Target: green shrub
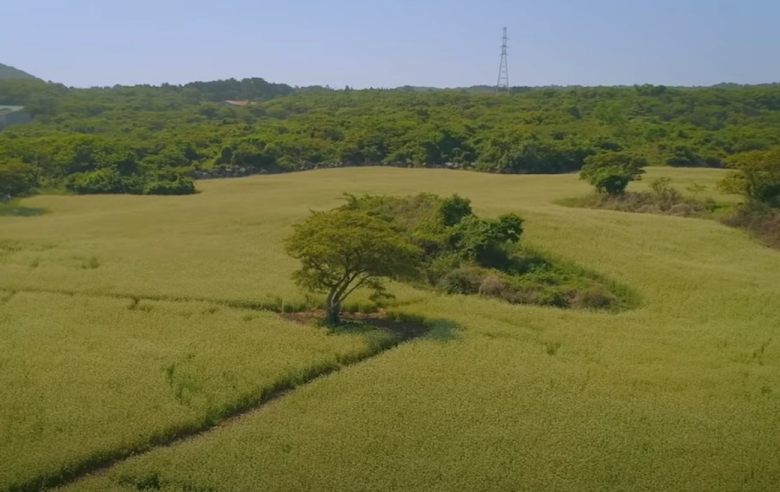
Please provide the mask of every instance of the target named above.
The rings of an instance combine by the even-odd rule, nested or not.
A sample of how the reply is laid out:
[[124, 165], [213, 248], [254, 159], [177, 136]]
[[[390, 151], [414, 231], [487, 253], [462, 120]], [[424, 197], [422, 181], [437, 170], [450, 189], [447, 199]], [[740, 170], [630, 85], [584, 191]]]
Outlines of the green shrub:
[[732, 193], [742, 195], [748, 203], [774, 208], [780, 208], [780, 147], [772, 150], [745, 152], [734, 156], [727, 164], [735, 171], [719, 183], [722, 190]]
[[17, 160], [0, 162], [0, 196], [7, 196], [11, 198], [31, 194], [38, 184], [37, 172], [34, 167], [30, 165]]
[[461, 259], [457, 255], [449, 253], [443, 253], [445, 254], [438, 255], [429, 260], [424, 269], [426, 279], [430, 285], [438, 285], [444, 277], [454, 270], [458, 269], [461, 263]]
[[137, 177], [131, 176], [121, 176], [114, 168], [103, 168], [94, 171], [79, 173], [71, 175], [69, 181], [66, 186], [69, 190], [79, 194], [118, 194], [122, 193], [137, 194], [141, 194], [143, 184]]
[[[628, 212], [662, 214], [686, 217], [715, 212], [719, 206], [713, 199], [709, 198], [701, 200], [696, 197], [686, 197], [671, 185], [671, 179], [663, 177], [655, 180], [650, 184], [651, 192], [626, 192], [619, 194], [597, 194], [577, 199], [568, 200], [562, 203], [566, 205], [589, 208], [604, 209]], [[698, 193], [702, 191], [702, 187], [689, 187]]]
[[497, 297], [502, 298], [509, 289], [509, 287], [505, 281], [499, 276], [495, 274], [488, 274], [482, 278], [479, 288], [479, 293], [484, 296], [489, 297]]
[[571, 302], [572, 307], [582, 309], [607, 310], [615, 306], [619, 301], [617, 297], [602, 286], [598, 285], [577, 292]]
[[522, 226], [523, 220], [515, 214], [506, 214], [494, 220], [481, 219], [473, 215], [466, 217], [455, 226], [449, 236], [448, 243], [451, 250], [465, 261], [470, 261], [486, 267], [500, 267], [505, 266], [508, 260], [507, 244], [513, 244], [518, 242], [523, 231]]
[[511, 245], [518, 243], [523, 231], [523, 220], [515, 214], [507, 214], [495, 219], [483, 219], [473, 214], [469, 200], [455, 195], [445, 198], [425, 193], [407, 197], [396, 197], [365, 195], [361, 196], [347, 195], [343, 209], [364, 211], [368, 214], [393, 223], [400, 233], [406, 235], [422, 252], [422, 269], [430, 283], [435, 285], [449, 272], [464, 265], [471, 264], [488, 267], [501, 267], [507, 262]]
[[180, 175], [172, 179], [157, 179], [145, 184], [143, 188], [143, 194], [150, 195], [186, 195], [195, 193], [195, 185], [193, 179]]
[[702, 155], [701, 151], [686, 145], [676, 145], [671, 150], [665, 161], [667, 165], [675, 167], [708, 167], [719, 168], [724, 166], [721, 158], [717, 156], [717, 152], [709, 152], [708, 155]]
[[643, 167], [648, 164], [644, 159], [625, 152], [603, 152], [587, 158], [580, 174], [580, 178], [587, 181], [596, 188], [599, 193], [614, 195], [622, 194], [630, 182], [640, 180], [645, 171]]
[[572, 302], [581, 290], [601, 285], [601, 281], [593, 276], [588, 277], [581, 270], [565, 268], [537, 253], [520, 247], [520, 239], [523, 233], [523, 220], [515, 214], [506, 214], [494, 219], [480, 218], [474, 214], [469, 200], [455, 195], [443, 198], [429, 193], [414, 196], [400, 197], [366, 195], [360, 196], [348, 195], [342, 209], [361, 212], [388, 222], [401, 234], [405, 234], [420, 250], [422, 258], [420, 267], [427, 284], [446, 294], [479, 295], [517, 304], [528, 304], [561, 307], [573, 307]]
[[562, 173], [575, 171], [582, 168], [584, 159], [594, 151], [590, 146], [570, 141], [561, 142], [554, 139], [542, 138], [532, 135], [521, 139], [514, 137], [494, 137], [485, 139], [480, 146], [479, 152], [479, 158], [475, 168], [480, 171], [501, 173], [505, 174], [514, 173], [540, 173], [543, 169], [545, 173]]
[[461, 222], [464, 218], [472, 215], [473, 213], [469, 199], [460, 197], [456, 194], [443, 200], [438, 208], [438, 212], [442, 224], [446, 227], [453, 226]]
[[142, 174], [122, 175], [114, 168], [103, 168], [98, 170], [74, 174], [70, 178], [66, 188], [78, 194], [134, 194], [157, 195], [182, 195], [195, 193], [195, 187], [192, 179], [172, 172], [147, 175]]
[[484, 274], [480, 269], [474, 268], [461, 268], [449, 272], [440, 282], [439, 287], [444, 293], [452, 295], [457, 294], [467, 295], [478, 293], [483, 280]]
[[528, 282], [519, 286], [515, 286], [504, 294], [503, 299], [513, 304], [521, 304], [545, 306], [564, 308], [569, 307], [569, 302], [567, 298], [566, 293], [554, 287], [541, 285]]

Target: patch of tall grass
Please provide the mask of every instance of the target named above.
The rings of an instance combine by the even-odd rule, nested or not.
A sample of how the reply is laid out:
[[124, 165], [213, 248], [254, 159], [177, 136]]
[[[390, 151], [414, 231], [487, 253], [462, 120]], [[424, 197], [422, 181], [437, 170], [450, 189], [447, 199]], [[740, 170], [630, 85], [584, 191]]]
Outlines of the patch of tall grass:
[[377, 353], [393, 343], [393, 335], [377, 330], [329, 336], [324, 330], [287, 323], [274, 314], [258, 312], [247, 318], [245, 312], [205, 302], [130, 301], [126, 299], [22, 292], [0, 295], [0, 428], [3, 434], [0, 449], [0, 490], [37, 490], [41, 485], [52, 484], [83, 471], [213, 425], [227, 417], [339, 367]]

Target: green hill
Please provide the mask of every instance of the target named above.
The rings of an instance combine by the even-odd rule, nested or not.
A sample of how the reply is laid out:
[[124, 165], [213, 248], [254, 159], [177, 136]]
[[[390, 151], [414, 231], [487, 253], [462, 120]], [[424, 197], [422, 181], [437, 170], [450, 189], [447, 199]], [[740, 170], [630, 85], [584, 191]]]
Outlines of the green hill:
[[7, 65], [0, 63], [0, 79], [36, 79], [36, 77], [23, 71]]

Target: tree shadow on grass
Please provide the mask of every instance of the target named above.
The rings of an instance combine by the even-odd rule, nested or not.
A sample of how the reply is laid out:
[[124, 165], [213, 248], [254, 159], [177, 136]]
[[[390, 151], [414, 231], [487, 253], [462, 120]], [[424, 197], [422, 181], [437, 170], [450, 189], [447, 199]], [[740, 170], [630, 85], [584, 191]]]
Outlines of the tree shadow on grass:
[[19, 217], [25, 217], [40, 216], [51, 212], [47, 209], [32, 207], [28, 207], [16, 205], [0, 205], [0, 217], [6, 216]]
[[461, 326], [453, 321], [446, 319], [430, 319], [414, 315], [390, 315], [390, 317], [368, 317], [357, 322], [351, 321], [334, 329], [351, 331], [355, 330], [378, 329], [393, 333], [399, 340], [404, 341], [418, 338], [444, 342], [460, 338]]
[[426, 320], [430, 327], [429, 331], [424, 335], [424, 339], [441, 342], [445, 342], [457, 340], [462, 337], [461, 333], [463, 329], [461, 325], [451, 320], [440, 318]]
[[459, 339], [462, 326], [451, 320], [440, 318], [430, 319], [422, 316], [396, 312], [342, 314], [340, 324], [333, 326], [324, 325], [324, 313], [317, 311], [294, 313], [282, 315], [286, 319], [303, 324], [312, 324], [325, 327], [332, 334], [351, 333], [368, 334], [378, 330], [391, 333], [398, 342], [406, 341], [419, 338], [438, 341], [449, 341]]

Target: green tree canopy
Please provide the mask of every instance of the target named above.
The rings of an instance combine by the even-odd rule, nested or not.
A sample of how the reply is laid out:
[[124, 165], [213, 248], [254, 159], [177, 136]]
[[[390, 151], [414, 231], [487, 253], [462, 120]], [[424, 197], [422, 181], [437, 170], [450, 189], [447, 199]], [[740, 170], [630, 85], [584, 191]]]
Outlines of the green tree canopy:
[[613, 195], [624, 193], [629, 183], [640, 179], [645, 172], [643, 168], [647, 163], [644, 159], [625, 152], [603, 152], [587, 158], [580, 174], [580, 178], [587, 181], [596, 188], [598, 192]]
[[486, 267], [505, 267], [510, 260], [512, 246], [518, 243], [523, 232], [523, 220], [515, 214], [506, 214], [494, 219], [478, 217], [473, 213], [469, 199], [456, 195], [441, 197], [434, 194], [425, 193], [408, 197], [367, 195], [359, 196], [347, 195], [347, 202], [342, 209], [362, 212], [393, 223], [399, 234], [404, 234], [412, 244], [416, 245], [421, 251], [420, 269], [432, 285], [453, 270], [470, 265]]
[[[455, 167], [495, 173], [565, 173], [581, 170], [587, 157], [603, 151], [641, 153], [654, 165], [722, 167], [724, 162], [743, 153], [767, 150], [780, 145], [780, 84], [707, 88], [649, 86], [623, 87], [515, 88], [510, 95], [485, 92], [483, 87], [470, 90], [334, 90], [326, 88], [295, 88], [258, 79], [230, 80], [178, 85], [71, 88], [38, 80], [0, 80], [0, 105], [23, 106], [34, 117], [31, 124], [11, 125], [0, 131], [0, 157], [20, 160], [35, 166], [41, 181], [51, 186], [67, 186], [79, 193], [192, 192], [186, 177], [203, 178], [345, 166], [371, 165]], [[619, 189], [625, 182], [625, 173], [614, 169], [600, 172], [602, 188]], [[175, 177], [158, 186], [160, 171]], [[228, 99], [243, 100], [237, 107], [219, 104]]]
[[26, 195], [32, 192], [37, 185], [36, 169], [32, 166], [16, 160], [10, 160], [12, 161], [0, 162], [0, 197], [12, 197]]
[[743, 153], [729, 160], [728, 165], [735, 170], [721, 182], [721, 187], [726, 191], [743, 195], [750, 204], [756, 204], [780, 209], [780, 147], [767, 151], [755, 151]]
[[362, 287], [372, 289], [375, 296], [387, 295], [382, 279], [402, 278], [416, 275], [420, 250], [408, 241], [394, 226], [392, 222], [354, 210], [338, 209], [326, 212], [315, 212], [305, 221], [294, 226], [294, 233], [286, 239], [285, 247], [289, 255], [301, 261], [302, 265], [293, 278], [299, 286], [310, 291], [326, 293], [325, 308], [327, 322], [333, 324], [338, 323], [341, 306], [344, 300], [357, 289]]

